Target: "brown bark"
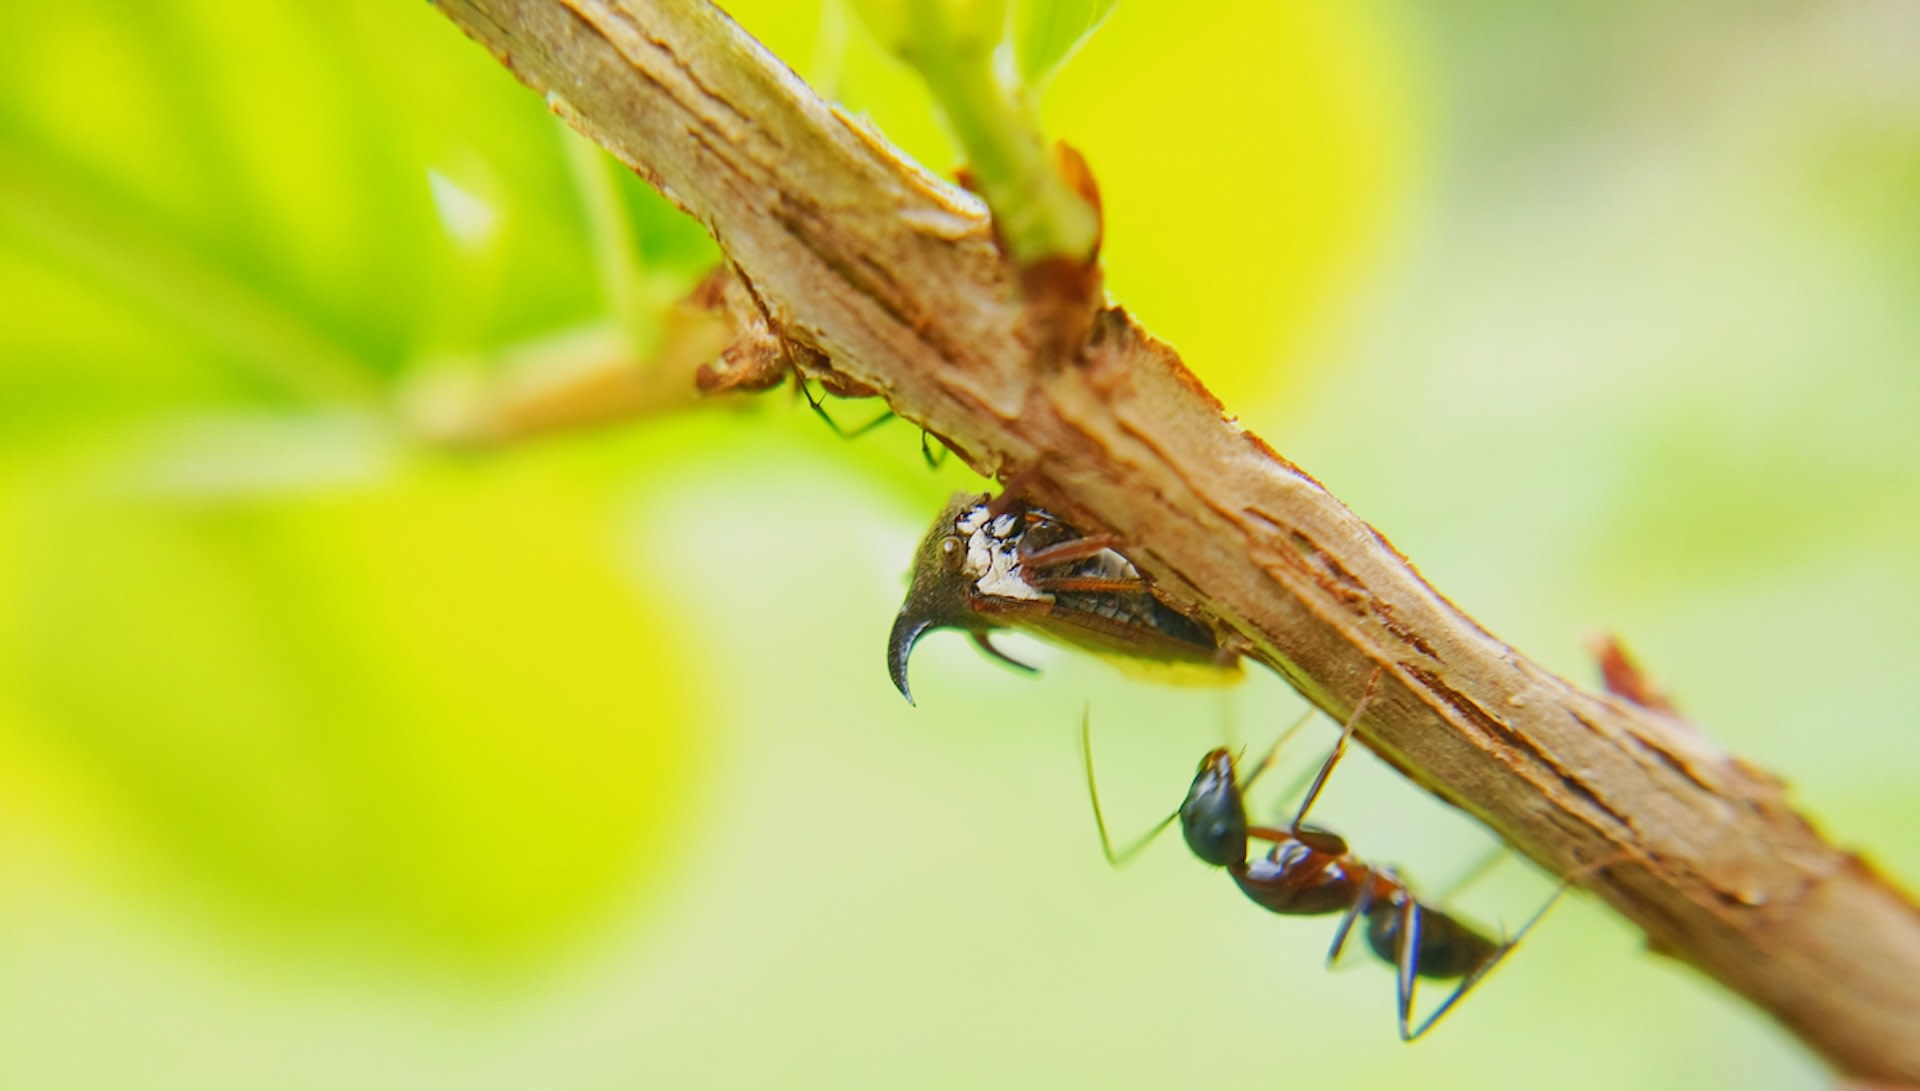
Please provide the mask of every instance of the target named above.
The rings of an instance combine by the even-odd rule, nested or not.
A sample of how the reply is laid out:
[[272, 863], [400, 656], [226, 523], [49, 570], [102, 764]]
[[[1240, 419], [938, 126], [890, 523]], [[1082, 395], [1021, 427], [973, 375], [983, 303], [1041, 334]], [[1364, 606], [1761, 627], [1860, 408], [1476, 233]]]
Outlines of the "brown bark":
[[1541, 865], [1580, 881], [1646, 932], [1651, 948], [1689, 963], [1760, 1006], [1849, 1077], [1920, 1085], [1920, 911], [1858, 857], [1829, 845], [1790, 807], [1778, 780], [1720, 751], [1683, 721], [1615, 696], [1583, 693], [1486, 633], [1421, 579], [1404, 557], [1308, 476], [1237, 427], [1177, 359], [1116, 309], [1101, 313], [1077, 354], [1047, 352], [1061, 316], [1031, 314], [979, 202], [906, 161], [880, 138], [815, 98], [795, 76], [702, 0], [443, 0], [441, 8], [570, 121], [646, 177], [707, 226], [802, 359], [818, 353], [847, 378], [881, 393], [901, 415], [945, 438], [980, 471], [1018, 480], [1029, 495], [1083, 527], [1110, 529], [1168, 596], [1221, 623], [1335, 719], [1343, 719], [1378, 668], [1384, 673], [1358, 736], [1418, 784], [1477, 817]]

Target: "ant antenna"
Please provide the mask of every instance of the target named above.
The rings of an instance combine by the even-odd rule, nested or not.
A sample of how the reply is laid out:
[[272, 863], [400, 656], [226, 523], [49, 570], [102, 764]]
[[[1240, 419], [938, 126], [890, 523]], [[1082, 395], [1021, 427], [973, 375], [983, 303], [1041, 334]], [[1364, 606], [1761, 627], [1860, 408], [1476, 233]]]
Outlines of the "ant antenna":
[[1081, 748], [1088, 789], [1104, 854], [1110, 866], [1117, 868], [1125, 865], [1178, 818], [1180, 812], [1174, 811], [1118, 853], [1114, 850], [1098, 796], [1090, 740], [1090, 703], [1083, 711], [1081, 730]]
[[1503, 845], [1494, 845], [1465, 871], [1454, 878], [1432, 896], [1429, 900], [1437, 904], [1444, 904], [1451, 901], [1468, 887], [1482, 878], [1507, 857], [1507, 848]]
[[[1178, 809], [1118, 852], [1114, 850], [1099, 798], [1091, 751], [1090, 704], [1082, 711], [1081, 748], [1088, 789], [1104, 853], [1110, 865], [1117, 867], [1123, 866], [1155, 839], [1180, 816]], [[1257, 777], [1275, 763], [1281, 748], [1313, 718], [1317, 711], [1310, 706], [1298, 719], [1278, 736], [1252, 773], [1241, 782], [1241, 789], [1249, 788]]]

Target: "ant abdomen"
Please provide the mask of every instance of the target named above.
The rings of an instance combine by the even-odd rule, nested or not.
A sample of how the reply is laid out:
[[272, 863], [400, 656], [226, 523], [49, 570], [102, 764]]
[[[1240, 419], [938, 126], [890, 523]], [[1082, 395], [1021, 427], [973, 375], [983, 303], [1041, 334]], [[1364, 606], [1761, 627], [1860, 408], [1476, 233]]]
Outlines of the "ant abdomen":
[[1501, 946], [1442, 911], [1414, 902], [1403, 892], [1389, 901], [1377, 902], [1367, 913], [1366, 939], [1370, 947], [1380, 959], [1391, 964], [1402, 964], [1402, 921], [1413, 920], [1417, 933], [1417, 947], [1404, 958], [1418, 976], [1436, 980], [1462, 979], [1488, 966], [1501, 951]]

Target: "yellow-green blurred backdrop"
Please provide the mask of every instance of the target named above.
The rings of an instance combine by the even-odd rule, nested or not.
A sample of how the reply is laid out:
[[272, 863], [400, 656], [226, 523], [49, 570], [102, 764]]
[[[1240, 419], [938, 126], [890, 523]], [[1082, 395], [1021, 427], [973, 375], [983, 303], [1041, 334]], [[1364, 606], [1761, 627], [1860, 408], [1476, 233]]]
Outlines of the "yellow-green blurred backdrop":
[[[899, 423], [842, 442], [785, 393], [491, 450], [448, 449], [419, 425], [435, 396], [509, 381], [507, 361], [601, 337], [656, 344], [662, 311], [712, 259], [700, 232], [577, 140], [428, 5], [83, 2], [0, 13], [0, 1087], [513, 1087], [1820, 1086], [1818, 1068], [1755, 1014], [1652, 956], [1595, 906], [1571, 900], [1428, 1042], [1394, 1040], [1390, 976], [1365, 960], [1322, 972], [1332, 922], [1266, 916], [1169, 842], [1118, 874], [1099, 857], [1072, 734], [1088, 701], [1114, 824], [1142, 828], [1177, 802], [1194, 759], [1222, 738], [1263, 743], [1299, 706], [1267, 677], [1232, 692], [1154, 688], [1037, 647], [1043, 674], [1022, 678], [939, 636], [915, 660], [916, 710], [888, 687], [880, 654], [913, 540], [964, 471], [922, 467], [916, 433]], [[1584, 636], [1617, 630], [1717, 741], [1787, 776], [1810, 813], [1897, 876], [1920, 877], [1914, 618], [1920, 598], [1920, 23], [1905, 3], [1425, 4], [1126, 0], [1048, 92], [1047, 124], [1088, 154], [1105, 194], [1110, 285], [1259, 431], [1383, 529], [1443, 591], [1508, 641], [1585, 682]], [[782, 57], [942, 171], [955, 163], [922, 94], [836, 5], [753, 0], [735, 13]], [[1486, 836], [1359, 758], [1344, 766], [1319, 817], [1431, 885], [1475, 863]], [[1521, 920], [1550, 886], [1513, 863], [1464, 899], [1477, 920]], [[1291, 758], [1305, 766], [1333, 732], [1322, 724]]]

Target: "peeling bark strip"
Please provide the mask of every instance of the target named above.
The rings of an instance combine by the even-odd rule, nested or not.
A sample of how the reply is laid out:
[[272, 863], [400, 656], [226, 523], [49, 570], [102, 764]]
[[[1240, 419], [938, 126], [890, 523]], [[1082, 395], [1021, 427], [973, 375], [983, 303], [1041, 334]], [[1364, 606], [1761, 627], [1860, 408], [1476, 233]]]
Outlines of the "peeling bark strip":
[[783, 334], [886, 397], [899, 414], [947, 439], [980, 471], [1020, 478], [1036, 501], [1085, 529], [1116, 532], [1133, 561], [1176, 600], [1223, 623], [1337, 721], [1344, 719], [1377, 667], [1384, 673], [1358, 736], [1421, 786], [1473, 815], [1557, 874], [1612, 860], [1583, 883], [1644, 930], [1653, 949], [1688, 962], [1766, 1010], [1848, 1076], [1920, 1086], [1920, 910], [1858, 858], [1828, 845], [1787, 803], [1779, 781], [1720, 752], [1683, 721], [1619, 698], [1582, 693], [1484, 632], [1421, 579], [1408, 562], [1316, 482], [1233, 424], [1175, 356], [1115, 309], [1102, 314], [1077, 359], [1036, 359], [1036, 334], [978, 201], [932, 177], [828, 105], [704, 0], [442, 0], [440, 7], [568, 120], [648, 178], [706, 226], [765, 303]]

